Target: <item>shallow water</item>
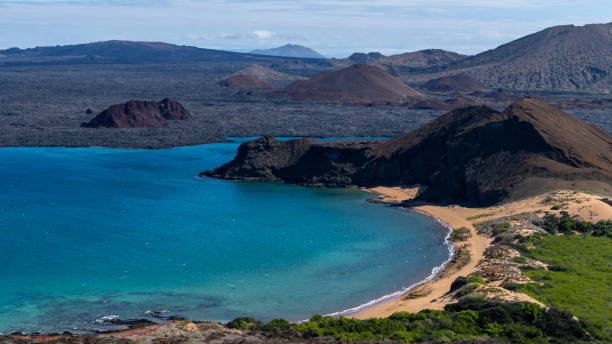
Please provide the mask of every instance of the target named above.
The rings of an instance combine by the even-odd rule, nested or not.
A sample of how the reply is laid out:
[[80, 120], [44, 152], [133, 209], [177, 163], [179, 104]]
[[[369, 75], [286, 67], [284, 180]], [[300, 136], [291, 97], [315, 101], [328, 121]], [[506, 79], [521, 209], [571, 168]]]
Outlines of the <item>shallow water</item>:
[[446, 231], [426, 216], [365, 201], [372, 195], [356, 190], [308, 188], [285, 185], [234, 182], [195, 177], [201, 171], [213, 168], [233, 158], [239, 143], [224, 143], [162, 150], [136, 150], [93, 148], [0, 148], [0, 314], [0, 332], [25, 331], [93, 330], [100, 327], [101, 317], [115, 315], [124, 319], [145, 317], [148, 310], [167, 310], [166, 314], [206, 320], [226, 321], [238, 316], [251, 316], [264, 320], [280, 317], [297, 320], [354, 307], [423, 279], [449, 256], [444, 242]]

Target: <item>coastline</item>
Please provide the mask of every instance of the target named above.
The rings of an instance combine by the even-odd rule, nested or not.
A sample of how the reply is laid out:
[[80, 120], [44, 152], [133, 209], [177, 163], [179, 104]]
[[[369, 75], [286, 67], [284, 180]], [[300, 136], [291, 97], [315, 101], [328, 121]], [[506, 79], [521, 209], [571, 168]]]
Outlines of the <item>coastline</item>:
[[333, 317], [342, 316], [351, 317], [372, 308], [380, 306], [392, 301], [408, 293], [416, 288], [429, 283], [433, 281], [443, 273], [454, 257], [456, 250], [455, 246], [451, 239], [451, 235], [453, 231], [452, 226], [438, 218], [426, 212], [410, 209], [406, 209], [406, 210], [415, 212], [430, 218], [439, 225], [447, 230], [447, 233], [444, 240], [444, 244], [447, 248], [449, 253], [448, 258], [439, 265], [433, 267], [429, 275], [425, 278], [399, 290], [382, 296], [360, 305], [347, 309], [327, 314], [324, 315]]
[[[431, 274], [425, 279], [371, 301], [346, 310], [325, 314], [329, 316], [342, 316], [358, 319], [385, 318], [396, 312], [405, 312], [416, 313], [425, 309], [442, 310], [448, 304], [456, 301], [449, 292], [451, 284], [460, 276], [468, 276], [479, 270], [481, 261], [485, 256], [485, 250], [494, 245], [493, 238], [478, 234], [478, 223], [528, 212], [538, 212], [545, 211], [558, 215], [563, 210], [583, 220], [594, 222], [601, 220], [612, 219], [612, 207], [601, 201], [601, 197], [611, 197], [606, 195], [599, 195], [574, 191], [563, 190], [541, 194], [528, 198], [483, 208], [469, 208], [456, 205], [440, 206], [428, 204], [408, 207], [403, 207], [408, 211], [414, 211], [430, 217], [448, 230], [445, 241], [452, 253], [443, 263], [433, 268]], [[396, 187], [378, 187], [362, 190], [379, 195], [373, 202], [400, 205], [404, 201], [414, 198], [418, 192], [415, 188], [407, 189]], [[113, 330], [99, 334], [104, 337], [138, 336], [159, 328], [173, 327], [176, 322], [165, 320], [153, 325], [125, 330]], [[467, 249], [471, 258], [468, 263], [456, 269], [449, 265], [453, 257], [461, 247]], [[462, 227], [469, 228], [470, 237], [463, 241], [453, 242], [450, 237], [454, 230]], [[510, 301], [522, 301], [536, 303], [543, 307], [547, 307], [526, 294], [513, 293], [514, 298]], [[557, 202], [565, 202], [564, 208], [558, 210], [551, 210], [551, 206]], [[218, 323], [212, 323], [186, 319], [182, 322], [189, 324], [199, 323], [222, 325]], [[490, 286], [500, 286], [493, 281]], [[420, 293], [424, 288], [428, 293]]]
[[[453, 298], [449, 294], [450, 286], [456, 278], [473, 274], [479, 270], [479, 264], [484, 257], [486, 249], [492, 246], [493, 239], [479, 234], [474, 226], [473, 220], [490, 220], [526, 212], [549, 211], [553, 213], [565, 211], [584, 220], [595, 221], [612, 218], [610, 207], [599, 201], [600, 196], [572, 191], [559, 191], [540, 195], [521, 200], [484, 208], [468, 208], [456, 205], [443, 206], [431, 205], [422, 205], [409, 207], [405, 209], [423, 213], [449, 226], [451, 231], [462, 227], [469, 229], [469, 237], [465, 241], [451, 243], [456, 250], [463, 249], [467, 250], [470, 258], [468, 262], [457, 269], [450, 268], [448, 263], [431, 279], [416, 283], [399, 291], [388, 295], [394, 295], [378, 302], [370, 302], [352, 309], [361, 308], [356, 312], [344, 315], [350, 318], [362, 319], [387, 317], [396, 312], [402, 311], [415, 313], [425, 309], [442, 310], [446, 304], [453, 303]], [[418, 188], [378, 187], [365, 190], [380, 196], [375, 202], [397, 205], [405, 201], [413, 199], [418, 193]], [[562, 210], [550, 211], [550, 204], [544, 201], [554, 195], [566, 198], [576, 194], [581, 199], [574, 204], [569, 204]], [[518, 293], [512, 293], [511, 298], [518, 301], [525, 301], [542, 304], [526, 294]]]

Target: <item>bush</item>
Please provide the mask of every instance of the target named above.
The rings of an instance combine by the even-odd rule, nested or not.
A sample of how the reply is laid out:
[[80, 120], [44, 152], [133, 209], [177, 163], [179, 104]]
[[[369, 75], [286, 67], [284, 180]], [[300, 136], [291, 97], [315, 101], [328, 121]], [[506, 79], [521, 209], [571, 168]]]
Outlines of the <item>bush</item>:
[[227, 323], [227, 327], [234, 329], [236, 329], [246, 331], [250, 330], [254, 325], [258, 325], [261, 324], [261, 323], [250, 317], [239, 317]]
[[479, 287], [479, 284], [477, 283], [471, 283], [461, 288], [455, 295], [456, 298], [461, 298], [472, 293], [474, 291]]
[[498, 235], [502, 233], [503, 233], [511, 228], [511, 223], [509, 222], [503, 222], [495, 226], [494, 231], [494, 235]]

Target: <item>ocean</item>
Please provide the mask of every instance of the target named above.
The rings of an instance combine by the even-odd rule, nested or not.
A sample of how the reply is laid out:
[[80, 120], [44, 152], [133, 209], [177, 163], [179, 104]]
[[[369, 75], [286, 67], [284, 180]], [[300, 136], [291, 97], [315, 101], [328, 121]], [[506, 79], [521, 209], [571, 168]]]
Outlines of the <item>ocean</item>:
[[91, 331], [105, 327], [104, 319], [150, 318], [153, 310], [164, 316], [177, 316], [200, 320], [227, 321], [240, 316], [250, 316], [264, 321], [279, 317], [294, 321], [308, 318], [314, 314], [328, 314], [352, 308], [402, 289], [429, 276], [434, 268], [448, 259], [447, 229], [424, 215], [394, 207], [366, 202], [373, 196], [360, 190], [311, 188], [277, 184], [236, 182], [197, 177], [199, 172], [216, 167], [232, 159], [239, 143], [233, 142], [158, 150], [95, 148], [0, 148], [0, 314], [0, 332], [19, 331], [28, 332]]

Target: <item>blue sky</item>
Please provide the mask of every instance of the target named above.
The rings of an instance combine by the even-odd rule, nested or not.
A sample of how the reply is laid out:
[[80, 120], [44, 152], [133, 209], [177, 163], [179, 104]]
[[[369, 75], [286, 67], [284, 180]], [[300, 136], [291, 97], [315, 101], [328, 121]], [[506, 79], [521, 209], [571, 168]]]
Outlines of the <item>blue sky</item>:
[[307, 45], [329, 57], [344, 57], [355, 51], [367, 52], [374, 51], [390, 54], [429, 48], [441, 48], [467, 54], [473, 54], [489, 49], [527, 34], [555, 25], [612, 22], [612, 1], [521, 0], [308, 0], [124, 0], [47, 0], [13, 1], [0, 0], [0, 49], [17, 46], [22, 48], [48, 45], [80, 43], [113, 39], [148, 41], [160, 41], [208, 48], [241, 51], [273, 47], [288, 43]]

